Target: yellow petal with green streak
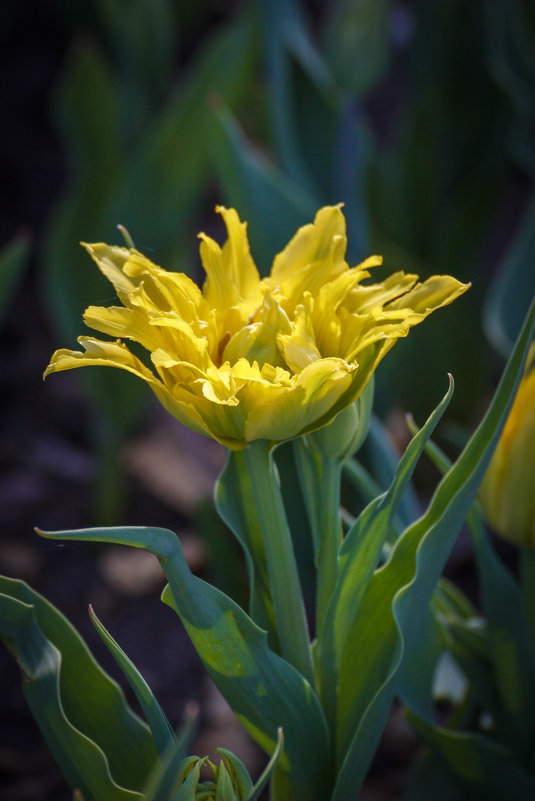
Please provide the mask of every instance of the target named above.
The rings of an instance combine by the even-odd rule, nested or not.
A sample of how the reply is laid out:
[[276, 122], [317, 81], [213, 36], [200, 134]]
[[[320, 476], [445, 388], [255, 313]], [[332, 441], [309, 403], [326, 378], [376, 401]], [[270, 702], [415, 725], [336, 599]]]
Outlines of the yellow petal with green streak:
[[436, 309], [451, 303], [468, 289], [471, 284], [464, 284], [449, 275], [438, 275], [428, 278], [424, 283], [419, 283], [405, 295], [389, 305], [389, 309], [408, 308], [422, 319]]
[[290, 334], [280, 333], [277, 338], [278, 345], [285, 362], [293, 373], [299, 373], [306, 367], [322, 358], [316, 344], [312, 323], [309, 302], [307, 306], [299, 306]]

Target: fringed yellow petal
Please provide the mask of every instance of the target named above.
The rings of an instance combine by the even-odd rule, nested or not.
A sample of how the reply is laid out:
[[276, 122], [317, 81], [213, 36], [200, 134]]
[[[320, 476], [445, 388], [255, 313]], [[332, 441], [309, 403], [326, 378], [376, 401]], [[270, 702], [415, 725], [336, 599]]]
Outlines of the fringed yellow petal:
[[470, 288], [470, 284], [463, 284], [451, 276], [441, 275], [431, 277], [422, 283], [418, 283], [405, 295], [394, 301], [389, 305], [389, 309], [408, 308], [417, 315], [426, 317], [434, 310], [451, 303]]
[[240, 222], [237, 212], [218, 205], [215, 210], [222, 215], [227, 230], [228, 240], [222, 248], [212, 239], [205, 234], [201, 234], [200, 256], [207, 275], [203, 290], [203, 294], [210, 306], [221, 310], [237, 305], [255, 291], [259, 289], [260, 277], [251, 256], [247, 235], [247, 224]]
[[50, 363], [45, 372], [44, 377], [52, 373], [88, 365], [120, 367], [134, 374], [151, 384], [158, 381], [151, 371], [119, 341], [113, 342], [106, 342], [87, 337], [79, 337], [78, 341], [84, 348], [84, 352], [65, 349], [57, 350], [53, 355]]
[[379, 284], [359, 285], [353, 288], [346, 298], [345, 306], [351, 313], [366, 314], [371, 313], [375, 310], [382, 309], [387, 305], [405, 297], [418, 281], [418, 276], [401, 272], [396, 272]]

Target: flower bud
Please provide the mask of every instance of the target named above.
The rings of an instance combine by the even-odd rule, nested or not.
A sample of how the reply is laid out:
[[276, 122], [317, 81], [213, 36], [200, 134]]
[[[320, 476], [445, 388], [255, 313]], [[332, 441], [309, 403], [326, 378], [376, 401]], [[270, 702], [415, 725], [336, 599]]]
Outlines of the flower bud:
[[[225, 749], [215, 749], [223, 757], [217, 766], [209, 758], [189, 757], [184, 760], [179, 782], [183, 788], [186, 783], [189, 788], [188, 798], [195, 799], [199, 801], [214, 801], [223, 797], [229, 801], [246, 801], [254, 787], [245, 766], [235, 755]], [[204, 765], [212, 777], [201, 781], [200, 772]]]
[[331, 460], [338, 460], [342, 461], [355, 453], [362, 445], [367, 435], [373, 403], [374, 389], [373, 375], [357, 400], [341, 412], [337, 416], [331, 423], [306, 437], [307, 441], [311, 448], [324, 458]]
[[523, 547], [535, 548], [535, 341], [530, 350], [523, 379], [520, 383], [516, 397], [495, 452], [480, 489], [479, 496], [484, 514], [493, 529], [506, 540]]

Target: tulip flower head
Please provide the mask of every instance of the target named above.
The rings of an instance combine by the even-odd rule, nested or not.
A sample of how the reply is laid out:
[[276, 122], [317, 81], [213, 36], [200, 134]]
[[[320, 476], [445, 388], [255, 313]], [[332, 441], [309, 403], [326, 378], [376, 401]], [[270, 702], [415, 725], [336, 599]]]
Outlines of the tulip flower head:
[[[85, 351], [61, 349], [54, 353], [45, 374], [82, 366], [104, 365], [125, 369], [146, 381], [165, 408], [184, 425], [211, 437], [231, 449], [240, 449], [258, 438], [277, 443], [319, 429], [356, 400], [380, 361], [395, 343], [433, 311], [452, 302], [469, 287], [449, 276], [434, 276], [420, 283], [417, 276], [397, 271], [381, 283], [365, 283], [371, 269], [383, 260], [374, 255], [352, 269], [345, 260], [346, 240], [345, 218], [339, 206], [321, 208], [313, 223], [300, 228], [284, 250], [275, 257], [269, 277], [261, 279], [250, 252], [246, 228], [235, 210], [218, 207], [229, 235], [223, 247], [201, 233], [200, 256], [207, 276], [202, 289], [183, 273], [170, 272], [152, 263], [137, 250], [100, 244], [84, 245], [100, 269], [113, 285], [122, 306], [88, 307], [83, 318], [89, 327], [117, 339], [108, 342], [88, 336], [78, 338]], [[134, 340], [145, 348], [151, 360], [144, 363], [130, 351], [123, 340]]]
[[480, 500], [485, 516], [495, 531], [505, 539], [513, 543], [524, 547], [535, 548], [535, 341], [531, 346], [526, 365], [526, 369], [508, 418], [479, 492]]

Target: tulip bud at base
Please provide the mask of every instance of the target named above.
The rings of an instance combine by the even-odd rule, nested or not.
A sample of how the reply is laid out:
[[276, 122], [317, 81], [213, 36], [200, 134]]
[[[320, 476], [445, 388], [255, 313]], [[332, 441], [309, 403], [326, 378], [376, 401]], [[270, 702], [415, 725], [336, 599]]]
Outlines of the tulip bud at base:
[[319, 430], [307, 435], [306, 440], [310, 447], [325, 459], [343, 461], [357, 452], [362, 445], [367, 436], [373, 403], [374, 391], [374, 380], [373, 375], [367, 383], [358, 399], [337, 415], [331, 423]]

